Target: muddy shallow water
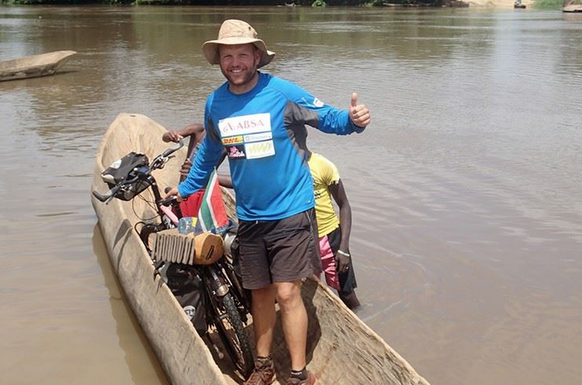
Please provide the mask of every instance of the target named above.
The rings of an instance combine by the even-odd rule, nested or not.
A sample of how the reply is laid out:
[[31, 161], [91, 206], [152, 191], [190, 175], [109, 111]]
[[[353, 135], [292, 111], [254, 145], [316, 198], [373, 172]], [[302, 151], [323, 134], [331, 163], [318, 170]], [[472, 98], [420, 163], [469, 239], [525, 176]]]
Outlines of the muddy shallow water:
[[434, 385], [576, 383], [582, 375], [582, 304], [581, 283], [582, 206], [580, 202], [582, 144], [582, 15], [569, 15], [556, 11], [472, 9], [420, 10], [268, 7], [262, 8], [132, 7], [1, 7], [0, 12], [0, 60], [55, 50], [73, 49], [78, 52], [56, 76], [0, 83], [0, 200], [0, 300], [0, 382], [8, 384], [165, 384], [163, 373], [124, 301], [112, 273], [89, 198], [95, 154], [103, 133], [119, 112], [143, 113], [170, 129], [201, 120], [204, 99], [223, 80], [218, 70], [206, 64], [199, 46], [215, 36], [223, 18], [238, 17], [250, 21], [278, 57], [264, 70], [296, 82], [330, 104], [347, 107], [352, 90], [372, 109], [373, 123], [362, 136], [336, 137], [310, 131], [310, 147], [337, 163], [354, 211], [352, 246], [363, 308], [356, 313]]

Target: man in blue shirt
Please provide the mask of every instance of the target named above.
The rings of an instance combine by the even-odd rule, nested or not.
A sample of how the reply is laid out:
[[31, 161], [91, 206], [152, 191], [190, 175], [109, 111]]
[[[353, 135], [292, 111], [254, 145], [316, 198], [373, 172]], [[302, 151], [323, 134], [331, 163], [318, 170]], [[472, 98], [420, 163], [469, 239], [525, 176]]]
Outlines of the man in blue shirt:
[[321, 272], [313, 188], [306, 150], [306, 124], [327, 133], [342, 135], [362, 132], [371, 120], [367, 106], [357, 103], [357, 94], [352, 94], [349, 110], [340, 110], [325, 104], [295, 84], [257, 70], [268, 63], [275, 57], [248, 23], [238, 20], [226, 20], [221, 26], [217, 40], [206, 41], [203, 46], [204, 55], [211, 65], [218, 64], [227, 81], [212, 93], [206, 101], [204, 122], [207, 132], [187, 178], [167, 195], [178, 194], [179, 199], [185, 198], [204, 187], [211, 172], [220, 159], [222, 151], [226, 149], [236, 198], [243, 286], [252, 291], [252, 310], [257, 356], [254, 370], [245, 385], [270, 385], [275, 379], [275, 371], [270, 355], [276, 318], [275, 301], [279, 304], [283, 328], [291, 359], [291, 373], [287, 385], [316, 384], [316, 377], [306, 369], [307, 314], [300, 294], [302, 279]]

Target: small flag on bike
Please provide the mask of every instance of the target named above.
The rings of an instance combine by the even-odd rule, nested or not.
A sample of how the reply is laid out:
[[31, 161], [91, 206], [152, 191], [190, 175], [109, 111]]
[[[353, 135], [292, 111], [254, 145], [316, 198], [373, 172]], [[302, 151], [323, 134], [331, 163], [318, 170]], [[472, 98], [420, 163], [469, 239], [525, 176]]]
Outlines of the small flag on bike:
[[222, 193], [219, 184], [216, 169], [214, 169], [211, 175], [204, 194], [198, 215], [198, 219], [196, 223], [195, 234], [198, 234], [204, 232], [216, 232], [222, 228], [226, 227], [229, 223], [229, 219], [226, 213], [226, 209], [222, 197]]

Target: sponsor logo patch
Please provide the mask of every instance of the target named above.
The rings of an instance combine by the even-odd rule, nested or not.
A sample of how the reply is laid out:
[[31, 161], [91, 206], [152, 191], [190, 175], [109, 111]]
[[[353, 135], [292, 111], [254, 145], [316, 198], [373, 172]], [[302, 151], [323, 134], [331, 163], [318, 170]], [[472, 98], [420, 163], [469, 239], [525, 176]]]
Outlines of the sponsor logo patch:
[[195, 307], [191, 305], [188, 305], [183, 308], [183, 309], [189, 319], [192, 320], [196, 312], [196, 308]]
[[263, 132], [270, 132], [271, 130], [270, 113], [263, 113], [261, 114], [246, 115], [244, 116], [227, 118], [219, 121], [218, 127], [223, 138], [229, 137], [237, 135], [242, 135]]
[[222, 144], [226, 146], [236, 144], [242, 144], [243, 142], [243, 136], [239, 136], [228, 137], [222, 138]]
[[317, 107], [321, 107], [325, 104], [317, 98], [314, 98], [313, 103], [314, 106]]
[[272, 140], [269, 141], [250, 143], [245, 144], [246, 155], [247, 159], [256, 159], [271, 156], [275, 154], [274, 144]]
[[235, 145], [227, 147], [227, 153], [229, 158], [236, 159], [242, 159], [246, 157], [245, 154], [245, 150], [243, 146], [241, 145]]
[[249, 135], [245, 135], [244, 137], [244, 141], [245, 143], [263, 141], [272, 139], [272, 133], [270, 132], [265, 132], [267, 133], [262, 133]]

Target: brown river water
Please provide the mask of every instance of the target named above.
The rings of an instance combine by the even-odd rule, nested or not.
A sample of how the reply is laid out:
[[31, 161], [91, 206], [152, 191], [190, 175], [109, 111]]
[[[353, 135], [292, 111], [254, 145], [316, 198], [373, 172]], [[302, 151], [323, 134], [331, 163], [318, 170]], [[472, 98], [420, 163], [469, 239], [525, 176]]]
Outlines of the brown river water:
[[265, 70], [300, 84], [325, 102], [344, 107], [355, 90], [372, 111], [373, 123], [362, 136], [336, 137], [310, 130], [310, 146], [337, 163], [352, 204], [354, 223], [352, 249], [363, 307], [356, 313], [433, 385], [576, 384], [582, 377], [582, 56], [582, 16], [553, 10], [336, 8], [36, 7], [0, 7], [0, 60], [68, 48], [78, 52], [56, 76], [0, 83], [0, 384], [158, 385], [168, 383], [113, 276], [89, 196], [96, 150], [107, 127], [120, 112], [142, 113], [171, 129], [202, 120], [204, 99], [223, 79], [218, 69], [207, 65], [200, 50], [203, 41], [214, 38], [223, 19], [237, 17], [250, 21], [278, 57]]

